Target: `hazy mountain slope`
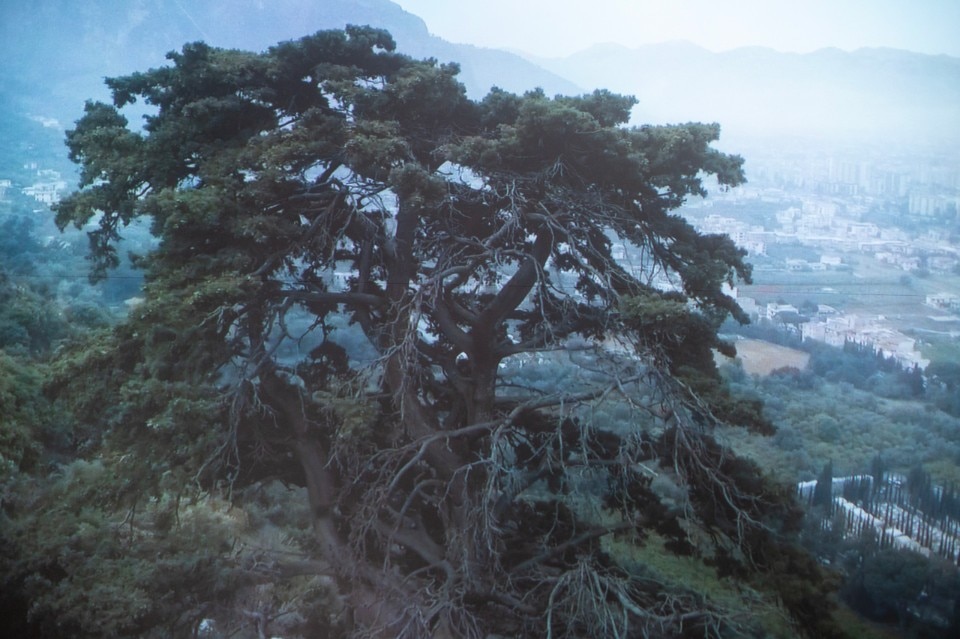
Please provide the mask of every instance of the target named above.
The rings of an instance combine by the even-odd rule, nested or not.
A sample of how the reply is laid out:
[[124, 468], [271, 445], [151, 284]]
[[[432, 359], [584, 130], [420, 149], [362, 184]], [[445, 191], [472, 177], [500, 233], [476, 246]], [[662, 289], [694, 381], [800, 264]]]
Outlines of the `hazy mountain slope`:
[[692, 120], [721, 121], [727, 138], [746, 136], [792, 136], [848, 139], [854, 141], [873, 139], [960, 141], [960, 59], [943, 56], [933, 56], [888, 49], [862, 49], [850, 53], [830, 48], [807, 54], [790, 54], [763, 48], [743, 48], [716, 54], [691, 44], [674, 42], [631, 49], [617, 45], [599, 45], [563, 59], [537, 60], [539, 64], [588, 88], [603, 87], [636, 95], [641, 102], [635, 113], [637, 121], [661, 123]]
[[579, 93], [577, 86], [514, 54], [449, 43], [430, 35], [424, 22], [389, 0], [137, 0], [37, 0], [0, 5], [0, 55], [4, 61], [0, 74], [0, 104], [19, 103], [25, 109], [71, 119], [80, 114], [84, 98], [107, 98], [101, 78], [162, 65], [166, 52], [179, 49], [185, 42], [203, 40], [216, 46], [261, 50], [279, 41], [292, 39], [326, 28], [340, 28], [347, 24], [369, 24], [389, 29], [402, 51], [417, 57], [434, 57], [441, 61], [458, 61], [462, 67], [462, 79], [473, 96], [484, 95], [493, 84], [519, 92], [541, 85], [548, 93]]
[[140, 0], [39, 0], [0, 3], [0, 109], [50, 116], [69, 122], [78, 116], [85, 98], [107, 99], [101, 79], [164, 64], [164, 55], [188, 41], [203, 40], [215, 45], [256, 50], [324, 28], [341, 27], [348, 23], [377, 25], [391, 30], [402, 50], [416, 56], [461, 63], [461, 78], [473, 96], [481, 96], [494, 84], [519, 93], [540, 85], [548, 94], [575, 93], [602, 87], [638, 96], [635, 122], [719, 121], [724, 127], [723, 143], [735, 146], [748, 138], [816, 137], [831, 140], [959, 143], [960, 132], [960, 59], [883, 49], [867, 49], [851, 52], [828, 49], [801, 55], [750, 47], [717, 54], [687, 43], [656, 44], [631, 49], [617, 45], [599, 45], [563, 59], [525, 59], [513, 53], [450, 43], [431, 35], [423, 21], [389, 0]]

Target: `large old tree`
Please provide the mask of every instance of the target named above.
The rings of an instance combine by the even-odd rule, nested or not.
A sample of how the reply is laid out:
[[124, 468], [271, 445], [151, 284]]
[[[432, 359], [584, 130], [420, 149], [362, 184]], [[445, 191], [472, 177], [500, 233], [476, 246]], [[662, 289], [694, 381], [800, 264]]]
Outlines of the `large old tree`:
[[[736, 458], [710, 435], [718, 421], [767, 430], [755, 407], [733, 401], [720, 385], [712, 359], [723, 318], [745, 319], [723, 285], [750, 278], [744, 255], [726, 236], [702, 235], [673, 212], [713, 174], [721, 186], [742, 182], [741, 159], [710, 148], [720, 128], [703, 124], [626, 127], [633, 99], [604, 92], [551, 99], [536, 91], [518, 97], [495, 89], [479, 102], [466, 97], [455, 67], [398, 55], [388, 33], [350, 27], [285, 43], [259, 54], [188, 44], [166, 67], [109, 80], [115, 104], [90, 103], [67, 139], [72, 158], [82, 166], [81, 188], [57, 207], [59, 225], [89, 225], [95, 275], [109, 276], [122, 230], [138, 218], [150, 219], [156, 250], [135, 258], [146, 274], [145, 301], [124, 325], [77, 356], [51, 387], [96, 434], [89, 445], [114, 450], [117, 468], [134, 469], [115, 498], [136, 501], [196, 488], [236, 495], [258, 482], [278, 479], [307, 489], [312, 533], [294, 570], [322, 573], [339, 601], [324, 633], [384, 637], [580, 636], [721, 635], [738, 623], [708, 601], [668, 590], [626, 564], [614, 549], [641, 545], [653, 533], [673, 551], [707, 559], [722, 574], [740, 578], [810, 565], [779, 542], [778, 530], [792, 513], [789, 498], [769, 487], [753, 466]], [[818, 613], [786, 587], [778, 596], [795, 619], [809, 627]], [[122, 111], [137, 100], [149, 106], [144, 125], [131, 126]], [[215, 613], [198, 604], [187, 626]], [[285, 575], [279, 558], [272, 579]]]

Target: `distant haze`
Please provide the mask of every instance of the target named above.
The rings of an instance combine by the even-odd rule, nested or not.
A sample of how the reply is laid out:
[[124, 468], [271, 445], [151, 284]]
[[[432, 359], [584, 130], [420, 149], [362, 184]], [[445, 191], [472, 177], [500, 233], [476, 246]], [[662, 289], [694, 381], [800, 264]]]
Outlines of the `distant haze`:
[[675, 40], [689, 41], [712, 51], [725, 51], [744, 46], [765, 46], [784, 52], [804, 53], [831, 46], [850, 51], [865, 47], [888, 47], [930, 54], [960, 55], [960, 2], [953, 0], [483, 0], [396, 0], [403, 8], [423, 18], [432, 33], [453, 42], [517, 50], [544, 57], [566, 56], [599, 43], [616, 43], [629, 47]]
[[[746, 141], [761, 143], [788, 138], [837, 142], [924, 145], [960, 149], [960, 56], [941, 55], [960, 47], [952, 32], [960, 25], [960, 0], [713, 0], [665, 0], [655, 3], [644, 0], [398, 0], [160, 0], [33, 0], [25, 2], [0, 1], [0, 120], [28, 116], [68, 124], [80, 116], [84, 99], [109, 99], [102, 77], [120, 75], [165, 64], [164, 54], [200, 38], [213, 45], [257, 50], [325, 28], [341, 28], [346, 24], [370, 24], [389, 29], [403, 53], [461, 63], [460, 79], [472, 97], [481, 98], [494, 85], [517, 93], [540, 86], [548, 95], [581, 93], [601, 87], [638, 97], [633, 123], [719, 122], [723, 129], [721, 144], [744, 153]], [[503, 46], [528, 52], [524, 57], [490, 47]]]
[[954, 146], [960, 142], [960, 58], [926, 55], [888, 49], [862, 49], [852, 52], [826, 48], [809, 54], [779, 53], [769, 48], [747, 47], [716, 54], [691, 44], [671, 43], [628, 48], [617, 45], [598, 45], [566, 58], [541, 60], [544, 67], [588, 89], [603, 87], [638, 97], [639, 103], [633, 113], [635, 123], [663, 123], [689, 121], [716, 121], [723, 126], [723, 140], [739, 148], [745, 140], [799, 138], [838, 142]]

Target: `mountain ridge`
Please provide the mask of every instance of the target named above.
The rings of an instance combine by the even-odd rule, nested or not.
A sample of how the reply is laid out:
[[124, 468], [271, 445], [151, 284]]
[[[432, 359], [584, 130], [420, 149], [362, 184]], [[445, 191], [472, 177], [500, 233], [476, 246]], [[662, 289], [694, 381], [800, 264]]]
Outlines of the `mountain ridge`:
[[960, 103], [960, 58], [885, 48], [863, 48], [851, 51], [828, 47], [808, 53], [781, 52], [768, 47], [742, 47], [717, 53], [684, 40], [630, 47], [613, 43], [599, 44], [563, 58], [534, 58], [538, 64], [589, 89], [601, 87], [637, 96], [640, 102], [634, 113], [634, 122], [665, 123], [690, 120], [717, 121], [736, 137], [796, 134], [861, 140], [885, 136], [901, 139], [935, 139], [948, 143], [960, 142], [960, 124], [955, 105]]
[[855, 49], [845, 49], [838, 47], [828, 46], [802, 52], [792, 51], [786, 51], [763, 45], [746, 45], [720, 50], [713, 50], [688, 40], [680, 39], [645, 43], [632, 46], [612, 41], [599, 42], [564, 56], [542, 56], [528, 53], [520, 49], [509, 49], [509, 51], [533, 61], [556, 61], [575, 57], [588, 52], [607, 49], [630, 52], [639, 50], [669, 47], [693, 49], [715, 55], [721, 55], [746, 50], [756, 50], [786, 56], [807, 56], [824, 52], [838, 52], [846, 54], [855, 54], [861, 52], [887, 52], [927, 58], [943, 58], [960, 61], [960, 56], [954, 56], [947, 54], [931, 54], [893, 47], [859, 47]]
[[0, 71], [0, 101], [20, 104], [20, 111], [40, 111], [59, 118], [79, 117], [85, 98], [105, 100], [109, 97], [101, 79], [165, 65], [167, 52], [180, 50], [185, 43], [202, 40], [213, 46], [261, 51], [281, 41], [292, 40], [323, 29], [342, 28], [348, 24], [367, 24], [391, 31], [400, 52], [416, 57], [431, 57], [443, 62], [457, 62], [461, 67], [461, 79], [471, 96], [481, 97], [494, 85], [517, 93], [539, 85], [549, 93], [578, 93], [580, 87], [511, 53], [452, 43], [431, 34], [423, 20], [388, 0], [326, 0], [320, 3], [307, 3], [302, 0], [275, 0], [267, 4], [259, 0], [200, 0], [187, 6], [178, 0], [142, 0], [134, 4], [113, 0], [89, 0], [83, 4], [65, 0], [38, 0], [34, 3], [4, 4], [0, 11], [0, 55], [7, 62]]
[[37, 0], [33, 3], [5, 4], [0, 10], [0, 54], [7, 63], [0, 71], [0, 108], [71, 121], [79, 116], [85, 99], [109, 100], [102, 77], [121, 75], [166, 64], [165, 54], [200, 38], [215, 46], [258, 50], [323, 29], [361, 23], [388, 29], [404, 54], [460, 64], [460, 78], [473, 98], [482, 96], [494, 85], [518, 94], [540, 86], [548, 95], [580, 94], [600, 87], [639, 98], [632, 123], [663, 124], [690, 121], [720, 122], [725, 140], [737, 144], [748, 137], [769, 139], [781, 136], [867, 140], [930, 141], [955, 145], [960, 142], [960, 122], [954, 105], [960, 104], [960, 58], [871, 46], [851, 51], [828, 47], [807, 53], [781, 52], [769, 47], [750, 46], [715, 52], [685, 40], [630, 46], [603, 42], [565, 57], [547, 58], [447, 41], [432, 34], [424, 21], [390, 0], [327, 0], [319, 4], [297, 0], [198, 0], [186, 6], [179, 0], [141, 0], [133, 4], [116, 0], [93, 0], [80, 4], [64, 0]]

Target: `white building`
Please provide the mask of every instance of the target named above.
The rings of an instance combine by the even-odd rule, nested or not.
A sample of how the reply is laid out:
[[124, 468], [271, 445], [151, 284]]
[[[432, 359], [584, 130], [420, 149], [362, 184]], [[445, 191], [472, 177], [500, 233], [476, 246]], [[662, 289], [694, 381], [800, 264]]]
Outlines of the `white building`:
[[930, 294], [926, 296], [926, 304], [933, 307], [946, 310], [960, 311], [960, 296], [949, 293], [938, 293], [936, 294]]
[[65, 190], [67, 186], [66, 181], [62, 180], [59, 172], [51, 170], [39, 170], [36, 175], [41, 179], [32, 185], [22, 189], [22, 193], [35, 199], [39, 202], [47, 205], [51, 205], [60, 201], [60, 193]]

